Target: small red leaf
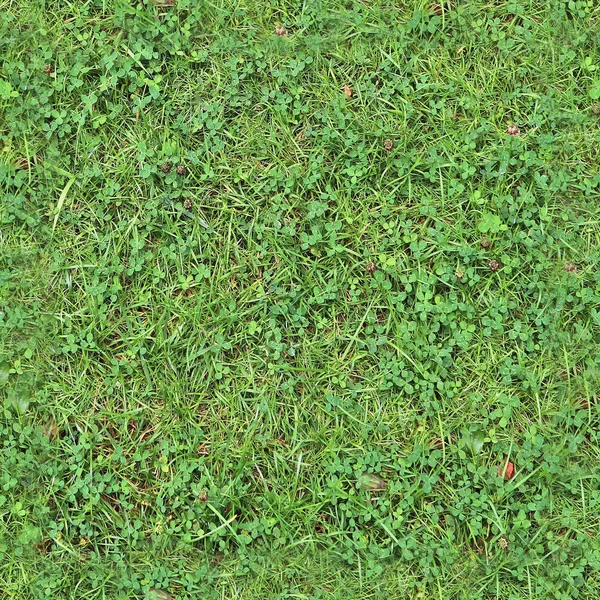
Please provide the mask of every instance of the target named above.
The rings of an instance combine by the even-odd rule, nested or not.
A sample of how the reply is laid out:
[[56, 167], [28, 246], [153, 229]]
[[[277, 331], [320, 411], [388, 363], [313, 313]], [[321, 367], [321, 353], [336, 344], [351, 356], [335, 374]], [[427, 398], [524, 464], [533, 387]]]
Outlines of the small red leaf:
[[28, 158], [20, 158], [14, 161], [14, 167], [18, 169], [28, 170], [31, 168], [31, 164]]
[[347, 100], [348, 99], [352, 96], [352, 94], [353, 92], [351, 87], [347, 84], [344, 87], [344, 94]]
[[498, 468], [498, 476], [503, 478], [507, 481], [514, 477], [515, 468], [514, 463], [510, 461], [506, 461], [506, 463]]

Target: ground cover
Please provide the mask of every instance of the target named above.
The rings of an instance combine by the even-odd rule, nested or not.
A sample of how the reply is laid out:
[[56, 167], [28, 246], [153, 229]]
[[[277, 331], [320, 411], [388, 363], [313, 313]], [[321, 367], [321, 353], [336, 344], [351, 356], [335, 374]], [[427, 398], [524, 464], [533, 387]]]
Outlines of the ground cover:
[[0, 9], [0, 586], [2, 598], [300, 598], [308, 600], [344, 598], [597, 598], [600, 585], [599, 505], [600, 261], [600, 10], [593, 1], [320, 2], [81, 1], [3, 0]]

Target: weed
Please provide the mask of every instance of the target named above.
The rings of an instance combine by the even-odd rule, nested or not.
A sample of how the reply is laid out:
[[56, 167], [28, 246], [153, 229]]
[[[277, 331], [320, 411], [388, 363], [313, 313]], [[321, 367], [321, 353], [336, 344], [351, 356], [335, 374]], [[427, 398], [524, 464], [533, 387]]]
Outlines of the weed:
[[599, 48], [600, 13], [592, 0], [481, 2], [203, 2], [187, 0], [55, 2], [6, 2], [0, 15], [0, 582], [2, 598], [410, 598], [597, 598], [600, 587], [599, 498], [600, 295]]

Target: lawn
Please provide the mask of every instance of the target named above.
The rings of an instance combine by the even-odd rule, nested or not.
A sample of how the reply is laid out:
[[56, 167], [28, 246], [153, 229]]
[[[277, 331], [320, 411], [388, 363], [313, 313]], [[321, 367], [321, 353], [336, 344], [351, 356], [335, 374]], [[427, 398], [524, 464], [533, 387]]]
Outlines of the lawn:
[[600, 594], [600, 7], [595, 0], [236, 1], [232, 0], [0, 0], [0, 596], [4, 599], [278, 600], [417, 599], [597, 599]]

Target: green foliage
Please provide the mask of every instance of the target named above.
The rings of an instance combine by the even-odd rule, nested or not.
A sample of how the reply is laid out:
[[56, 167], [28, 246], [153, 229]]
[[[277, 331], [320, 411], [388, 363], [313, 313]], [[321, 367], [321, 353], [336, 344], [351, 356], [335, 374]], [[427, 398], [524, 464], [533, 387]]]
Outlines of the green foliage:
[[0, 589], [6, 598], [471, 598], [597, 598], [600, 585], [598, 438], [600, 381], [600, 201], [598, 88], [600, 14], [593, 1], [449, 2], [202, 2], [190, 0], [56, 2], [52, 7], [37, 0], [5, 4], [0, 14], [0, 401]]

